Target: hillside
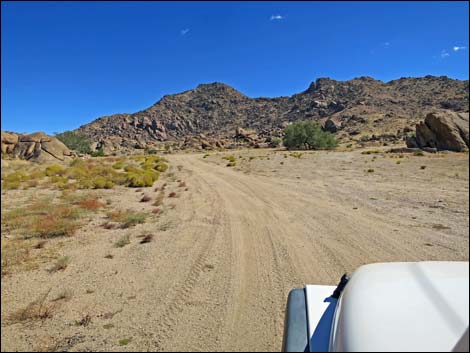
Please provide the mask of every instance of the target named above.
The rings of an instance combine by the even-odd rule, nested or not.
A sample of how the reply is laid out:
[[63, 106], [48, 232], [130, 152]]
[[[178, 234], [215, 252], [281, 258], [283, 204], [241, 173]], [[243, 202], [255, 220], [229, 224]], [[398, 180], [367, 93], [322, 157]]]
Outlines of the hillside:
[[111, 150], [124, 147], [139, 148], [165, 141], [176, 141], [179, 147], [199, 147], [208, 148], [214, 145], [227, 145], [239, 141], [249, 142], [252, 146], [258, 146], [270, 141], [270, 137], [281, 135], [283, 127], [290, 122], [305, 120], [316, 120], [324, 124], [328, 120], [325, 128], [337, 133], [338, 138], [343, 142], [352, 142], [372, 140], [398, 142], [430, 111], [442, 109], [457, 111], [468, 111], [469, 97], [469, 82], [444, 77], [426, 76], [421, 78], [402, 78], [385, 83], [369, 77], [362, 77], [346, 81], [338, 81], [327, 78], [319, 78], [304, 91], [289, 97], [267, 98], [250, 98], [224, 83], [201, 84], [194, 89], [180, 93], [166, 96], [149, 108], [132, 114], [118, 114], [102, 117], [75, 130], [78, 134], [86, 136], [96, 142], [95, 146]]

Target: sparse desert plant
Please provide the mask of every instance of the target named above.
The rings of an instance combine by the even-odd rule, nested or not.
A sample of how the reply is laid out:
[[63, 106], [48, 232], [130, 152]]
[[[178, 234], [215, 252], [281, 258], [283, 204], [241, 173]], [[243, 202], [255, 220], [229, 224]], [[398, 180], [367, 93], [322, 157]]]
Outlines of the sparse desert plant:
[[179, 187], [186, 187], [187, 186], [186, 183], [187, 182], [181, 181], [178, 186]]
[[160, 191], [153, 204], [155, 206], [161, 206], [163, 203], [165, 195], [164, 194], [163, 190], [161, 191]]
[[418, 156], [424, 156], [424, 155], [423, 151], [415, 151], [413, 154], [413, 155]]
[[419, 168], [422, 170], [426, 169], [426, 167], [427, 166], [423, 165]]
[[76, 320], [75, 323], [78, 326], [87, 326], [91, 323], [92, 319], [91, 315], [88, 313], [84, 313], [86, 314], [83, 314], [80, 320]]
[[230, 162], [235, 162], [236, 160], [235, 156], [231, 155], [229, 156], [225, 156], [221, 158], [224, 159]]
[[53, 165], [46, 167], [45, 172], [46, 176], [60, 176], [65, 174], [66, 170], [62, 166], [53, 164], [55, 165]]
[[374, 169], [368, 169], [367, 172], [369, 173], [373, 173], [374, 171]]
[[120, 346], [124, 346], [128, 345], [131, 341], [131, 338], [126, 338], [119, 340], [119, 344]]
[[229, 163], [228, 161], [227, 167], [232, 167], [236, 166], [237, 162], [236, 164], [236, 161], [230, 161]]
[[108, 259], [112, 259], [115, 257], [111, 254], [107, 254], [103, 257], [105, 258]]
[[171, 192], [168, 196], [168, 197], [173, 198], [177, 197], [177, 196], [176, 192]]
[[100, 202], [95, 198], [91, 198], [89, 199], [80, 200], [78, 203], [79, 206], [86, 209], [91, 211], [95, 211], [101, 208], [103, 208], [107, 206], [101, 202]]
[[399, 161], [396, 161], [396, 163], [397, 165], [402, 163], [400, 162], [402, 161], [397, 160]]
[[130, 243], [129, 236], [127, 233], [126, 235], [124, 235], [115, 243], [115, 247], [117, 247], [121, 248], [129, 244]]
[[206, 158], [210, 156], [211, 155], [207, 153], [202, 157], [205, 158]]
[[53, 302], [51, 303], [45, 302], [51, 290], [50, 288], [46, 293], [36, 300], [30, 303], [26, 308], [20, 309], [7, 316], [9, 322], [13, 323], [36, 320], [42, 320], [47, 319], [52, 317], [55, 312], [57, 308], [57, 304]]
[[67, 256], [62, 256], [64, 257], [60, 257], [55, 263], [48, 271], [51, 273], [64, 270], [67, 268], [70, 262], [70, 258]]
[[299, 152], [294, 152], [290, 153], [290, 156], [294, 158], [300, 159], [302, 157], [303, 153]]
[[121, 225], [121, 228], [128, 228], [134, 226], [138, 224], [144, 223], [147, 217], [147, 213], [137, 212], [128, 212], [125, 216]]

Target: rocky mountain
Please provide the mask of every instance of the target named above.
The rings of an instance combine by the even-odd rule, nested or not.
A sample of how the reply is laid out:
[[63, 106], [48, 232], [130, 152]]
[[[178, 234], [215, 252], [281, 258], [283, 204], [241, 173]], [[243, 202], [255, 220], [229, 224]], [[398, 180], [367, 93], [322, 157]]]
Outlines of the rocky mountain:
[[427, 113], [442, 109], [458, 112], [468, 112], [469, 102], [469, 81], [454, 80], [444, 76], [427, 76], [420, 78], [402, 78], [385, 83], [369, 77], [361, 77], [347, 81], [338, 81], [327, 78], [319, 78], [304, 91], [289, 97], [265, 98], [250, 98], [224, 83], [202, 84], [192, 90], [165, 96], [150, 108], [131, 114], [119, 114], [102, 117], [74, 131], [93, 140], [95, 148], [103, 148], [111, 151], [122, 148], [141, 148], [170, 140], [180, 147], [210, 148], [214, 146], [229, 145], [235, 142], [243, 142], [258, 146], [269, 142], [272, 136], [280, 136], [284, 127], [291, 122], [306, 120], [316, 120], [323, 124], [324, 128], [335, 133], [342, 142], [391, 141], [403, 140], [417, 122], [422, 120]]

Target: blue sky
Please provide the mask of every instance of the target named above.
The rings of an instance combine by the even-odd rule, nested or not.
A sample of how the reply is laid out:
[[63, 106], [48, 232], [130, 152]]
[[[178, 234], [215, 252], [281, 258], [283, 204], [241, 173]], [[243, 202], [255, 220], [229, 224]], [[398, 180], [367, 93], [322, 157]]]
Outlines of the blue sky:
[[198, 2], [7, 2], [1, 4], [1, 50], [1, 113], [2, 130], [22, 132], [44, 131], [50, 133], [73, 129], [104, 115], [135, 112], [149, 107], [166, 94], [176, 93], [196, 87], [199, 83], [220, 82], [227, 83], [250, 97], [290, 95], [302, 91], [319, 76], [343, 80], [365, 75], [386, 81], [406, 76], [442, 75], [468, 80], [469, 11], [467, 2]]

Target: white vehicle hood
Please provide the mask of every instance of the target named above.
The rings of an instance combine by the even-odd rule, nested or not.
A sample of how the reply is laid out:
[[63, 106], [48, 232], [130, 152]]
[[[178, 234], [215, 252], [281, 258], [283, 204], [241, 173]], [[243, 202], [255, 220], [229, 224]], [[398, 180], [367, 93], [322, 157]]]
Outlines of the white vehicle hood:
[[451, 351], [469, 326], [469, 262], [411, 262], [409, 263], [381, 263], [362, 266], [353, 274], [336, 305], [330, 336], [329, 351]]

